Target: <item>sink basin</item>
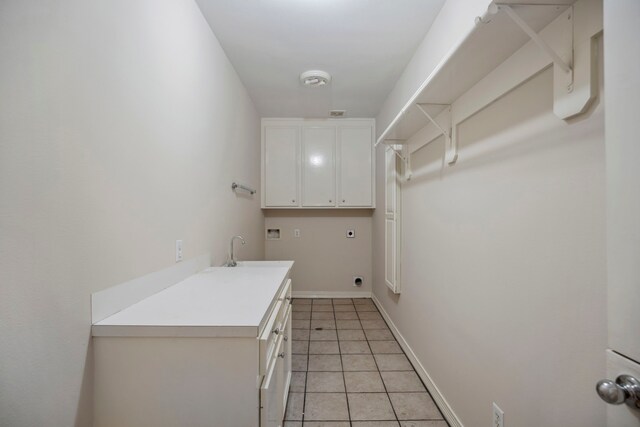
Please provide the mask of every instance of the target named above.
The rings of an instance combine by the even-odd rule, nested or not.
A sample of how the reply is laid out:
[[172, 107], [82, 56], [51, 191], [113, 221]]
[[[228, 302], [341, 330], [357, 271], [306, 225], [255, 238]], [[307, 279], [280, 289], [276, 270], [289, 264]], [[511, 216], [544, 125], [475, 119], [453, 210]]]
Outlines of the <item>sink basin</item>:
[[282, 267], [289, 268], [293, 265], [294, 261], [238, 261], [237, 267]]

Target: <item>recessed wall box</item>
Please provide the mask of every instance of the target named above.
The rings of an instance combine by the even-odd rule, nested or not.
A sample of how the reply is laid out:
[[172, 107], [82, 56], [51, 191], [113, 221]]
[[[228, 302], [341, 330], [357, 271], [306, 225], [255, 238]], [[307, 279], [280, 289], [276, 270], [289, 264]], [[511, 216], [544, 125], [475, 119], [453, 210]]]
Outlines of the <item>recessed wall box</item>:
[[281, 235], [281, 230], [278, 228], [269, 228], [267, 229], [266, 230], [266, 240], [279, 240]]

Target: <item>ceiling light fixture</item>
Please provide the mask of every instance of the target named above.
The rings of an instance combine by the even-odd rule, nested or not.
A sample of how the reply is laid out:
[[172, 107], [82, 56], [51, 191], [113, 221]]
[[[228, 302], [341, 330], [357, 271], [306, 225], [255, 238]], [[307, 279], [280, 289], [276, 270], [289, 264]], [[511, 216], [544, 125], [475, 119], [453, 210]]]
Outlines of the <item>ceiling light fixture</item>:
[[305, 86], [312, 87], [319, 87], [323, 86], [327, 84], [331, 81], [331, 75], [325, 71], [317, 70], [310, 70], [304, 72], [300, 75], [300, 79], [301, 83]]

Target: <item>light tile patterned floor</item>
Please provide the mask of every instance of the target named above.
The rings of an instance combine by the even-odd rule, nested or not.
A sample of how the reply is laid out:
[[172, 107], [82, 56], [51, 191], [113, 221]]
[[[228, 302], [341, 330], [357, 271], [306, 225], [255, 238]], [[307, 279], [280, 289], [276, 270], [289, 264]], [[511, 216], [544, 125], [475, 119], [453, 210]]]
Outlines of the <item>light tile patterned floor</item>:
[[293, 375], [285, 418], [284, 427], [448, 427], [440, 412], [370, 298], [356, 299], [293, 299], [293, 331], [292, 354]]

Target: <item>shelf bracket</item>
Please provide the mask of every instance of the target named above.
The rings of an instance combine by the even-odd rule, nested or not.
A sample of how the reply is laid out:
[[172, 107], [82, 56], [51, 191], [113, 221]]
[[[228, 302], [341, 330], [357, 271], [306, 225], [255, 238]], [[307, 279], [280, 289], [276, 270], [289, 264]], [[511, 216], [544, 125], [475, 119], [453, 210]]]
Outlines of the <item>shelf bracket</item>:
[[404, 178], [408, 181], [411, 179], [412, 175], [410, 159], [410, 154], [404, 155], [401, 151], [396, 148], [396, 145], [400, 145], [404, 144], [407, 140], [395, 139], [386, 139], [384, 140], [389, 150], [390, 148], [403, 163]]
[[545, 53], [552, 59], [553, 63], [562, 69], [566, 73], [572, 73], [572, 68], [571, 64], [564, 60], [556, 53], [554, 49], [549, 46], [547, 42], [540, 37], [538, 33], [529, 26], [513, 9], [509, 4], [496, 3], [499, 9], [504, 11]]
[[[447, 163], [451, 165], [457, 161], [457, 142], [452, 136], [451, 128], [452, 129], [451, 123], [448, 131], [441, 126], [435, 119], [432, 115], [427, 112], [424, 106], [433, 105], [446, 106], [451, 113], [451, 105], [449, 104], [418, 103], [416, 105], [418, 108], [428, 119], [442, 134], [445, 138], [446, 144], [446, 151], [445, 155]], [[451, 115], [449, 113], [449, 115], [451, 121]]]
[[407, 159], [402, 155], [401, 151], [397, 150], [394, 145], [399, 145], [407, 141], [399, 139], [386, 139], [383, 141], [388, 142], [386, 141], [391, 142], [386, 144], [390, 149], [394, 151], [394, 152], [400, 159], [401, 160], [406, 163]]

